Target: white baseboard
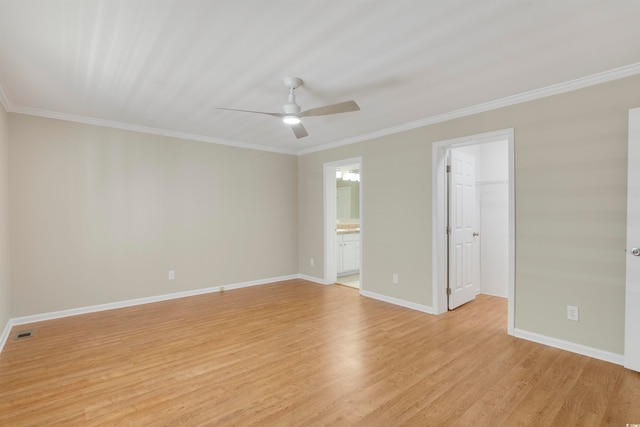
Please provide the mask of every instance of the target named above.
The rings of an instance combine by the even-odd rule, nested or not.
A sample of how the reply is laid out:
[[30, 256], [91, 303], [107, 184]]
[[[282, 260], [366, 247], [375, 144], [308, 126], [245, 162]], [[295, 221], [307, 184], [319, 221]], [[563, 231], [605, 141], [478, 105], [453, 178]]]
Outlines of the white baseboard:
[[390, 303], [396, 305], [408, 308], [430, 314], [433, 314], [433, 308], [428, 306], [423, 305], [400, 299], [360, 289], [360, 294], [367, 297]]
[[617, 354], [575, 343], [554, 338], [516, 328], [514, 331], [514, 336], [520, 338], [564, 350], [583, 355], [608, 362], [620, 365], [624, 365], [624, 355]]
[[479, 294], [485, 295], [497, 297], [508, 299], [508, 296], [502, 295], [496, 293], [492, 293], [484, 291], [477, 291], [479, 292], [475, 295], [481, 295]]
[[[133, 306], [198, 295], [220, 291], [221, 286], [203, 288], [194, 290], [104, 304], [27, 316], [9, 319], [0, 337], [0, 352], [1, 352], [9, 338], [13, 326], [77, 315]], [[609, 362], [620, 365], [624, 365], [624, 356], [622, 355], [550, 337], [516, 328], [513, 333], [515, 337]], [[328, 284], [324, 280], [310, 276], [298, 274], [224, 285], [225, 290], [229, 290], [261, 285], [297, 278], [324, 285]], [[364, 296], [433, 315], [432, 307], [427, 306], [361, 289], [360, 294]]]
[[1, 352], [9, 338], [12, 327], [14, 326], [11, 319], [9, 319], [5, 327], [1, 336], [0, 337], [0, 352]]
[[327, 285], [334, 284], [333, 282], [327, 282], [322, 279], [302, 274], [298, 274], [300, 275], [296, 276], [300, 279], [312, 282], [323, 285]]
[[287, 280], [296, 279], [299, 275], [289, 275], [257, 280], [198, 289], [194, 290], [161, 295], [128, 300], [117, 302], [77, 308], [46, 313], [26, 316], [10, 319], [11, 326], [55, 319], [65, 317], [102, 311], [139, 305], [193, 296], [216, 292], [219, 292], [222, 286], [226, 290], [230, 290], [272, 283]]

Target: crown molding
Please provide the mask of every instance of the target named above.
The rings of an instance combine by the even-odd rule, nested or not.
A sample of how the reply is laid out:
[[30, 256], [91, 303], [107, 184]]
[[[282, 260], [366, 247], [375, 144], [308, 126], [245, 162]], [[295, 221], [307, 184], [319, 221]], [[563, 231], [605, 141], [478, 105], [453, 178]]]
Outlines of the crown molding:
[[128, 123], [98, 119], [96, 118], [75, 115], [25, 107], [13, 107], [10, 112], [55, 119], [118, 129], [162, 136], [215, 144], [230, 146], [234, 147], [285, 154], [296, 155], [294, 151], [272, 147], [235, 141], [176, 131], [130, 124]]
[[89, 117], [13, 105], [5, 89], [5, 85], [0, 75], [0, 101], [7, 112], [17, 113], [74, 122], [131, 131], [235, 147], [291, 155], [302, 155], [331, 149], [422, 127], [525, 102], [568, 92], [635, 75], [640, 74], [640, 62], [580, 78], [534, 90], [434, 116], [345, 139], [299, 150], [292, 150], [217, 138], [164, 129], [142, 126], [121, 122], [105, 120]]
[[568, 92], [635, 75], [640, 74], [640, 62], [603, 72], [530, 91], [465, 108], [392, 127], [346, 139], [297, 151], [297, 155], [302, 155], [326, 150], [373, 139], [446, 121], [521, 103]]

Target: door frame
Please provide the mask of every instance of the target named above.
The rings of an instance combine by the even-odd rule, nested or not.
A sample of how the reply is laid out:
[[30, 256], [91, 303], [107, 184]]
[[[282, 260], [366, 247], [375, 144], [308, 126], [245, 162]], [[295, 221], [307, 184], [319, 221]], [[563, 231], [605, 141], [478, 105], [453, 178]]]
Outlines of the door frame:
[[447, 241], [446, 228], [447, 202], [446, 155], [448, 149], [507, 140], [508, 152], [508, 194], [509, 202], [508, 247], [508, 310], [507, 331], [508, 335], [514, 335], [515, 323], [515, 191], [514, 156], [514, 128], [501, 130], [435, 142], [432, 146], [432, 287], [432, 306], [434, 314], [441, 314], [447, 311]]
[[[640, 178], [640, 121], [640, 108], [629, 109], [629, 118], [627, 190], [627, 227], [625, 305], [625, 321], [624, 366], [630, 370], [640, 371], [640, 259], [631, 255], [631, 249], [640, 247], [640, 235], [631, 235], [638, 232], [637, 218], [640, 213], [640, 189], [638, 185]], [[633, 219], [637, 222], [632, 223]]]
[[337, 268], [336, 235], [337, 207], [336, 199], [337, 195], [336, 180], [336, 173], [335, 168], [343, 166], [358, 163], [359, 165], [361, 179], [359, 183], [359, 198], [360, 236], [360, 263], [359, 267], [360, 275], [360, 290], [363, 290], [363, 273], [362, 269], [363, 261], [363, 205], [362, 201], [363, 193], [363, 164], [362, 157], [357, 157], [323, 163], [323, 185], [324, 207], [324, 277], [323, 279], [325, 284], [332, 284], [337, 282]]

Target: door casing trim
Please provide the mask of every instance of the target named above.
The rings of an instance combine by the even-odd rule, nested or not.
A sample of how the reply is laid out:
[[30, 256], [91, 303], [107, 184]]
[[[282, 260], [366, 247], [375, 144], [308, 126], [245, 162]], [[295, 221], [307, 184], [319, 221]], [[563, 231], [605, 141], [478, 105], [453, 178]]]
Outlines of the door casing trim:
[[637, 160], [640, 156], [640, 108], [629, 109], [628, 163], [627, 182], [627, 209], [626, 252], [625, 305], [625, 328], [624, 351], [624, 367], [640, 372], [640, 281], [636, 275], [640, 268], [637, 264], [640, 260], [630, 254], [633, 247], [640, 247], [640, 236], [632, 235], [633, 229], [632, 220], [637, 217], [640, 210], [640, 203], [636, 197], [637, 187], [633, 187], [638, 181], [640, 175], [637, 165]]

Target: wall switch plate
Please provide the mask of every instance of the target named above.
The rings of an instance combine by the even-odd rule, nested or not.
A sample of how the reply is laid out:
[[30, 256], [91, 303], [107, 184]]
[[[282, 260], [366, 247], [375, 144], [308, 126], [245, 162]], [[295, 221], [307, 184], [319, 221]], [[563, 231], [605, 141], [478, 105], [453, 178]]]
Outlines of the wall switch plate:
[[392, 277], [392, 282], [395, 286], [396, 285], [399, 283], [398, 274], [393, 274]]
[[168, 280], [174, 280], [175, 278], [175, 270], [169, 270], [168, 273]]
[[575, 321], [579, 321], [579, 308], [575, 306], [572, 306], [568, 305], [567, 308], [567, 319]]

